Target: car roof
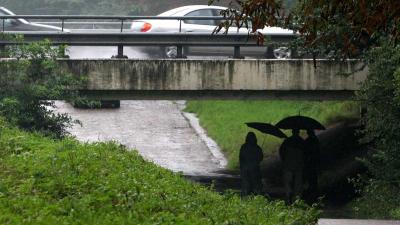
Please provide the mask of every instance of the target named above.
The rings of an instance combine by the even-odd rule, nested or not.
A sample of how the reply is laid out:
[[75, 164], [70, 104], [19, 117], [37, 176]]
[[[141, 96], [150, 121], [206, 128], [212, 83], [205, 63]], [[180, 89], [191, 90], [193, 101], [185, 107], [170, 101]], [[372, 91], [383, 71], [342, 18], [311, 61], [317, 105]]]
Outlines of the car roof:
[[189, 12], [201, 9], [223, 9], [221, 10], [228, 9], [225, 7], [217, 6], [199, 5], [187, 5], [189, 6], [184, 6], [172, 9], [162, 13], [157, 16], [185, 16], [183, 15]]
[[2, 6], [0, 6], [0, 10], [8, 14], [9, 15], [15, 15], [13, 12]]
[[[0, 6], [0, 11], [1, 11], [7, 15], [17, 15], [8, 9], [2, 6]], [[21, 22], [22, 23], [26, 24], [30, 23], [26, 20], [21, 18], [17, 19], [15, 20], [17, 20]]]

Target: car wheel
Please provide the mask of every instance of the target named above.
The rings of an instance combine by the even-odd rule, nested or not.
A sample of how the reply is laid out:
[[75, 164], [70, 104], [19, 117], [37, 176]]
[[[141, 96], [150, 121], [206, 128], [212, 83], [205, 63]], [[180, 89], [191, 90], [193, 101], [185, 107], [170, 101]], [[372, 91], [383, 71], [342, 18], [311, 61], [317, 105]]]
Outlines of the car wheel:
[[287, 47], [279, 47], [273, 50], [273, 52], [274, 58], [279, 59], [287, 59], [291, 58], [291, 50]]
[[164, 50], [164, 56], [167, 58], [177, 58], [177, 47], [175, 46], [167, 46], [169, 47], [165, 47]]

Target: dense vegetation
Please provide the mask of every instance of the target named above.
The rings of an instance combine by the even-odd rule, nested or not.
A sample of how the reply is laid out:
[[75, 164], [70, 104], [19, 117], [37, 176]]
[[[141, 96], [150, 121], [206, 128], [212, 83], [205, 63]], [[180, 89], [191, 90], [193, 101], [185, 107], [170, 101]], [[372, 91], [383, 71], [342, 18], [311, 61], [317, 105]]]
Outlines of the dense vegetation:
[[299, 114], [312, 117], [318, 120], [325, 125], [329, 125], [337, 121], [357, 118], [359, 114], [359, 108], [357, 104], [353, 102], [321, 102], [299, 101], [189, 101], [186, 110], [187, 111], [196, 113], [200, 119], [201, 125], [207, 129], [208, 133], [221, 147], [228, 159], [230, 168], [238, 168], [238, 154], [240, 147], [244, 142], [247, 132], [251, 131], [255, 131], [257, 135], [259, 145], [263, 148], [265, 155], [272, 154], [283, 141], [270, 135], [266, 135], [249, 128], [244, 124], [247, 122], [265, 122], [274, 124], [285, 117]]
[[115, 143], [82, 144], [73, 139], [53, 140], [36, 133], [26, 133], [9, 127], [1, 120], [0, 128], [0, 224], [156, 224], [314, 224], [318, 214], [317, 210], [306, 207], [299, 203], [294, 206], [287, 206], [281, 201], [270, 201], [262, 197], [250, 197], [242, 200], [238, 195], [228, 193], [221, 195], [200, 185], [187, 181], [180, 176], [146, 161], [135, 151], [130, 151]]
[[400, 219], [400, 197], [398, 193], [400, 189], [400, 122], [400, 44], [395, 47], [385, 44], [382, 47], [376, 48], [369, 52], [366, 58], [367, 59], [370, 72], [369, 77], [363, 88], [358, 94], [359, 99], [364, 103], [367, 110], [364, 120], [365, 125], [363, 142], [370, 144], [370, 156], [363, 160], [368, 167], [371, 178], [367, 181], [368, 186], [364, 189], [364, 195], [355, 206], [359, 214], [364, 217], [370, 215], [383, 218], [395, 218]]

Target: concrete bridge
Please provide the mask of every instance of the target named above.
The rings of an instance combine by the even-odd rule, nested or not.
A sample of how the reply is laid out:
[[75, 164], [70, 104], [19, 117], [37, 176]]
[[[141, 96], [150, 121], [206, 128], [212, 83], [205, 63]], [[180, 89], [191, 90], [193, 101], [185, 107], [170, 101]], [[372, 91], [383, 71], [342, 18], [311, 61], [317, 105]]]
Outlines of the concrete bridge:
[[81, 88], [81, 92], [96, 99], [178, 99], [299, 99], [322, 100], [336, 100], [349, 99], [354, 95], [354, 91], [359, 90], [361, 84], [367, 76], [367, 68], [360, 70], [361, 66], [358, 61], [352, 60], [341, 62], [326, 60], [317, 60], [314, 67], [314, 61], [302, 59], [294, 60], [211, 59], [176, 59], [162, 60], [101, 59], [97, 60], [58, 60], [63, 70], [68, 71], [76, 75], [88, 77], [88, 82], [86, 86]]

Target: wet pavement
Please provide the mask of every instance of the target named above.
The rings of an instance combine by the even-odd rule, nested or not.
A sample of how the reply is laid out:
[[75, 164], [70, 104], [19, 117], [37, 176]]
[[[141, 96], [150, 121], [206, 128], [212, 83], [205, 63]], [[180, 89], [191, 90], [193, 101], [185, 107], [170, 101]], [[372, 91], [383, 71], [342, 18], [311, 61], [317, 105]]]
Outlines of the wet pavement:
[[57, 101], [58, 112], [64, 112], [69, 114], [73, 119], [77, 119], [81, 121], [84, 126], [76, 125], [70, 130], [72, 135], [76, 136], [78, 140], [93, 142], [114, 140], [132, 149], [136, 149], [144, 158], [164, 167], [176, 172], [182, 172], [186, 175], [197, 176], [218, 176], [220, 171], [226, 166], [226, 160], [216, 144], [212, 140], [208, 138], [203, 129], [199, 126], [197, 118], [193, 115], [181, 111], [184, 107], [185, 101], [121, 101], [121, 107], [117, 109], [75, 109], [68, 103]]

